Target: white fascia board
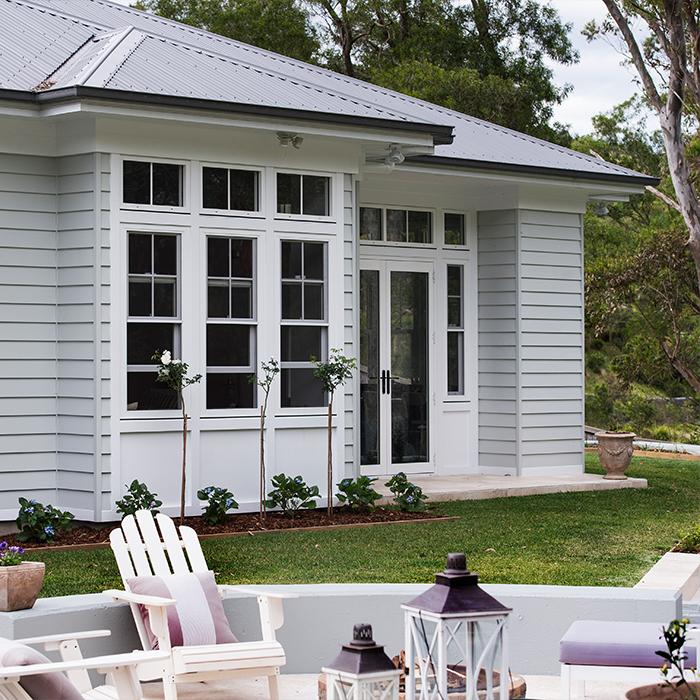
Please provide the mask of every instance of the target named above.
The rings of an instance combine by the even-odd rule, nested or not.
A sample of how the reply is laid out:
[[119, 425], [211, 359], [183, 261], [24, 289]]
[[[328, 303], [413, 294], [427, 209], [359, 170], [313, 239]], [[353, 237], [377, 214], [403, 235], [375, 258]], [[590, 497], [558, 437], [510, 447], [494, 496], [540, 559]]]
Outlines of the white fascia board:
[[334, 127], [302, 120], [296, 120], [283, 117], [278, 119], [256, 116], [249, 117], [233, 114], [229, 116], [207, 114], [201, 110], [191, 110], [179, 108], [162, 109], [157, 107], [133, 107], [95, 100], [76, 99], [72, 101], [59, 104], [42, 106], [40, 114], [46, 117], [57, 117], [77, 113], [112, 116], [153, 119], [219, 126], [227, 126], [272, 131], [291, 131], [303, 135], [311, 135], [383, 144], [398, 143], [403, 147], [424, 149], [431, 153], [433, 149], [433, 140], [430, 134], [414, 133], [381, 128], [371, 129], [365, 126], [342, 126]]
[[[410, 172], [419, 174], [442, 175], [456, 176], [467, 179], [486, 180], [528, 185], [538, 185], [548, 187], [555, 187], [572, 188], [587, 192], [592, 199], [599, 193], [608, 196], [638, 194], [644, 193], [646, 186], [623, 183], [618, 184], [607, 181], [587, 180], [583, 174], [579, 177], [569, 177], [557, 175], [547, 176], [526, 173], [520, 174], [508, 171], [482, 170], [475, 168], [462, 168], [451, 166], [438, 167], [404, 163], [396, 168], [402, 172]], [[371, 163], [363, 167], [364, 172], [386, 172], [385, 166]]]

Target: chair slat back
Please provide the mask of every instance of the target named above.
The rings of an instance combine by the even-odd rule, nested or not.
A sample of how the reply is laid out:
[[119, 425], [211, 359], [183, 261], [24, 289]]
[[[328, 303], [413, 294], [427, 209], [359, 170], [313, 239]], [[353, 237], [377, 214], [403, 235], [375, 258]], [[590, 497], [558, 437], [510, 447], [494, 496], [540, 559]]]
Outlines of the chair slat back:
[[184, 555], [183, 548], [183, 544], [179, 537], [175, 526], [171, 518], [161, 513], [156, 515], [156, 520], [173, 572], [178, 574], [189, 573], [191, 569]]
[[[152, 571], [144, 542], [137, 526], [135, 518], [131, 515], [127, 515], [122, 521], [121, 528], [128, 552], [131, 558], [135, 575], [142, 576], [152, 575]], [[122, 573], [122, 577], [125, 583], [127, 582]]]
[[137, 524], [141, 534], [149, 561], [154, 574], [158, 576], [167, 576], [173, 573], [169, 563], [165, 555], [164, 547], [153, 516], [149, 510], [138, 511], [135, 515]]
[[196, 573], [202, 573], [208, 571], [209, 569], [203, 553], [199, 539], [195, 531], [191, 528], [187, 526], [180, 526], [179, 531], [192, 571]]

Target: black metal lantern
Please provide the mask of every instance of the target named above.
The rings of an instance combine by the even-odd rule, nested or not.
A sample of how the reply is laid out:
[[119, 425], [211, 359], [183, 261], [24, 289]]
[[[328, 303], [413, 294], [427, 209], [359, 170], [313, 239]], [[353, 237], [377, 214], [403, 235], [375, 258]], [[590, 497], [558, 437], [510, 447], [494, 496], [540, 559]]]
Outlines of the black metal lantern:
[[[466, 700], [479, 700], [477, 688], [480, 676], [484, 678], [486, 700], [507, 700], [509, 696], [507, 645], [507, 618], [511, 610], [479, 587], [477, 574], [468, 571], [465, 553], [448, 554], [446, 570], [436, 575], [435, 585], [402, 607], [405, 612], [405, 634], [407, 675], [406, 680], [406, 700], [448, 700], [450, 687], [457, 688]], [[494, 669], [500, 672], [497, 689], [494, 685]]]
[[356, 624], [353, 629], [353, 638], [351, 642], [342, 646], [341, 651], [334, 661], [321, 671], [326, 674], [327, 700], [399, 700], [399, 686], [400, 670], [396, 668], [384, 651], [383, 646], [377, 645], [372, 637], [372, 627], [368, 624]]

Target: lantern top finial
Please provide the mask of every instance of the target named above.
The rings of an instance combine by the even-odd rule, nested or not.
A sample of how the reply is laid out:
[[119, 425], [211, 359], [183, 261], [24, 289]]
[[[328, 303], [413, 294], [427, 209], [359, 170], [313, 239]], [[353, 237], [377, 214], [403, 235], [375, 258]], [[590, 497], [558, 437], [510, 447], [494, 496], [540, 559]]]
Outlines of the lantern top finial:
[[372, 626], [366, 623], [354, 624], [353, 631], [353, 638], [351, 642], [343, 645], [340, 653], [328, 667], [329, 670], [354, 674], [373, 673], [395, 670], [395, 666], [384, 651], [383, 646], [377, 644], [373, 639]]
[[468, 573], [467, 564], [467, 559], [465, 553], [449, 553], [447, 556], [447, 565], [444, 574], [463, 574]]

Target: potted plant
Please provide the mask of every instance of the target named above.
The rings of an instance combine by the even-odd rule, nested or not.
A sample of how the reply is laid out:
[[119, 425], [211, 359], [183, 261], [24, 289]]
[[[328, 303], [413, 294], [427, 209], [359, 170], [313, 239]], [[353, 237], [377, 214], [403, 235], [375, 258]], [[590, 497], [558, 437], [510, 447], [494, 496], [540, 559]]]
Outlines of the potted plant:
[[0, 543], [0, 611], [5, 612], [32, 608], [42, 587], [46, 565], [42, 562], [27, 562], [23, 561], [24, 548], [16, 546], [8, 546], [8, 542], [4, 541]]
[[664, 678], [664, 682], [655, 684], [643, 686], [632, 689], [626, 693], [627, 700], [700, 700], [700, 682], [688, 682], [687, 673], [684, 664], [688, 657], [684, 650], [687, 640], [688, 619], [679, 619], [671, 622], [668, 626], [663, 628], [663, 636], [668, 650], [655, 652], [665, 661], [660, 671]]
[[613, 480], [623, 480], [627, 478], [625, 472], [630, 464], [633, 453], [633, 441], [636, 435], [630, 432], [601, 431], [594, 433], [598, 443], [598, 453], [601, 465], [606, 473], [602, 478]]

